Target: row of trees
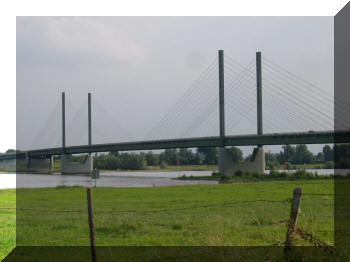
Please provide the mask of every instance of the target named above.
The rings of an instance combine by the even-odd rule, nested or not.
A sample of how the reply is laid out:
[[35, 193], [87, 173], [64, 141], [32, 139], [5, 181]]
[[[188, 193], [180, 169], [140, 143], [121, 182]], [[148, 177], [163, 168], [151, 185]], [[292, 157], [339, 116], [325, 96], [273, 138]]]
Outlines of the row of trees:
[[[182, 148], [183, 149], [166, 149], [165, 151], [158, 154], [151, 151], [146, 153], [143, 152], [139, 153], [126, 153], [112, 152], [108, 154], [102, 154], [94, 157], [94, 167], [100, 169], [115, 170], [117, 169], [128, 170], [132, 169], [137, 170], [143, 169], [147, 166], [158, 166], [165, 167], [169, 165], [177, 165], [178, 161], [180, 161], [181, 165], [214, 165], [218, 163], [217, 150], [216, 148], [203, 148], [197, 149], [195, 153], [191, 150]], [[76, 157], [72, 157], [72, 161], [79, 162], [83, 162], [82, 157], [78, 156]], [[239, 149], [240, 155], [240, 161], [242, 157], [242, 153]]]
[[117, 170], [117, 169], [126, 170], [140, 170], [145, 168], [147, 164], [143, 156], [143, 155], [138, 154], [134, 153], [125, 153], [113, 152], [105, 156], [104, 154], [98, 156], [94, 158], [94, 167], [98, 169]]
[[294, 146], [290, 145], [286, 145], [282, 146], [283, 150], [278, 153], [274, 154], [270, 152], [265, 153], [265, 159], [267, 168], [271, 169], [276, 166], [287, 163], [288, 165], [307, 164], [320, 164], [327, 163], [326, 168], [333, 168], [334, 164], [334, 146], [332, 149], [329, 145], [325, 145], [322, 150], [322, 151], [315, 155], [310, 151], [308, 150], [307, 146], [303, 144], [301, 144]]
[[[146, 153], [126, 153], [112, 152], [109, 154], [102, 154], [94, 158], [94, 166], [99, 169], [143, 169], [147, 166], [158, 166], [165, 167], [168, 165], [177, 165], [179, 160], [181, 165], [214, 165], [218, 164], [218, 149], [206, 147], [204, 148], [199, 148], [195, 151], [187, 149], [167, 149], [163, 152], [159, 153], [155, 153], [151, 151]], [[291, 164], [313, 164], [334, 161], [334, 146], [333, 148], [328, 145], [324, 146], [322, 151], [315, 155], [309, 151], [306, 145], [295, 145], [297, 146], [287, 145], [282, 146], [283, 150], [278, 153], [265, 152], [265, 158], [266, 164], [269, 169], [280, 164], [287, 162]], [[251, 157], [249, 154], [244, 160], [242, 151], [236, 147], [230, 147], [225, 149], [231, 156], [232, 160], [236, 162], [249, 161]], [[350, 153], [350, 147], [345, 146], [344, 151], [348, 148]]]
[[276, 160], [281, 164], [286, 161], [287, 161], [293, 164], [303, 164], [322, 163], [330, 161], [334, 161], [334, 146], [332, 149], [329, 145], [325, 145], [322, 150], [322, 152], [320, 152], [316, 155], [309, 151], [306, 145], [302, 144], [294, 146], [290, 145], [285, 145], [281, 148], [284, 150], [277, 154], [276, 155]]
[[[160, 153], [155, 153], [151, 151], [146, 153], [126, 153], [112, 152], [108, 154], [100, 154], [94, 158], [94, 166], [99, 169], [105, 169], [114, 170], [118, 169], [127, 170], [143, 169], [147, 166], [158, 166], [165, 167], [168, 165], [177, 165], [178, 161], [183, 165], [214, 165], [218, 164], [218, 148], [203, 147], [194, 151], [187, 149], [167, 149]], [[265, 152], [266, 167], [270, 169], [276, 166], [287, 162], [293, 165], [298, 164], [307, 164], [330, 163], [336, 162], [338, 168], [343, 168], [350, 167], [350, 145], [336, 145], [332, 147], [328, 145], [323, 146], [322, 152], [314, 154], [308, 150], [307, 145], [301, 144], [296, 146], [288, 145], [284, 145], [279, 153]], [[225, 149], [231, 156], [232, 160], [236, 162], [245, 161], [249, 161], [252, 155], [248, 155], [244, 160], [242, 151], [236, 147], [230, 147]], [[73, 162], [84, 162], [84, 155], [70, 157]], [[13, 152], [16, 150], [9, 150], [6, 152]]]
[[[181, 165], [213, 165], [218, 164], [218, 152], [217, 148], [203, 147], [204, 148], [199, 148], [194, 152], [188, 149], [182, 148], [178, 150], [174, 149], [167, 149], [163, 152], [159, 154], [156, 154], [152, 152], [145, 153], [141, 153], [141, 155], [144, 155], [147, 163], [147, 165], [159, 165], [164, 162], [168, 165], [176, 165], [180, 160]], [[235, 147], [227, 148], [227, 150], [230, 153], [233, 160], [238, 162], [243, 160], [243, 155], [241, 150]]]

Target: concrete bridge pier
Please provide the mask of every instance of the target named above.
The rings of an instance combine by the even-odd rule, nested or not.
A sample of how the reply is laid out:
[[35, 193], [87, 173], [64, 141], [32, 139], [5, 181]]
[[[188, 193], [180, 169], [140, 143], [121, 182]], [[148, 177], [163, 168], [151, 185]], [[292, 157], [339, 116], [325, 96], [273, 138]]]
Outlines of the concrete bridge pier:
[[[17, 163], [16, 158], [13, 158], [9, 159], [1, 159], [0, 162], [0, 169], [4, 171], [16, 171], [16, 167], [18, 162]], [[23, 163], [23, 160], [22, 161]]]
[[[47, 157], [28, 157], [28, 155], [25, 159], [25, 167], [26, 171], [30, 171], [44, 173], [52, 173], [53, 171], [53, 165], [54, 159], [53, 161], [53, 156]], [[17, 163], [17, 170], [19, 170], [20, 169]]]
[[61, 174], [91, 174], [93, 170], [93, 156], [90, 154], [86, 155], [84, 162], [85, 163], [71, 163], [70, 160], [69, 155], [65, 154], [61, 154]]
[[243, 163], [233, 162], [233, 161], [230, 155], [223, 146], [218, 149], [219, 156], [218, 158], [219, 164], [219, 173], [226, 174], [232, 174], [236, 172], [238, 170], [240, 170], [244, 172], [255, 172], [264, 173], [265, 169], [265, 156], [264, 149], [261, 145], [261, 147], [255, 147], [252, 156], [249, 162], [241, 162]]
[[0, 162], [0, 169], [7, 171], [16, 172], [14, 171], [21, 172], [30, 172], [51, 173], [53, 170], [53, 156], [49, 157], [30, 157], [27, 155], [24, 157], [15, 157], [6, 159], [2, 159]]

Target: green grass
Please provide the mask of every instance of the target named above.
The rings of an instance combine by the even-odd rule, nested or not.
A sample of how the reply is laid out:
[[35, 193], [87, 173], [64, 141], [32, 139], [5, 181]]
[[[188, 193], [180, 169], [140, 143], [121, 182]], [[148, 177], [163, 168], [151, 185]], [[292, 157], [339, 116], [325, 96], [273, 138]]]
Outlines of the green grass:
[[60, 173], [61, 171], [61, 162], [60, 160], [57, 160], [53, 161], [53, 172], [56, 173]]
[[[0, 260], [1, 260], [15, 247], [16, 243], [16, 213], [15, 209], [16, 205], [16, 195], [15, 190], [0, 190]], [[9, 207], [14, 208], [9, 210], [1, 209], [1, 208], [5, 207]]]
[[[291, 181], [258, 183], [206, 185], [139, 188], [93, 188], [94, 219], [97, 245], [102, 246], [243, 246], [261, 246], [280, 245], [285, 241], [286, 225], [282, 222], [289, 218], [292, 192], [295, 187], [302, 187], [304, 193], [333, 194], [333, 179], [323, 180]], [[58, 187], [60, 188], [26, 189], [17, 189], [17, 207], [25, 210], [17, 210], [17, 246], [89, 246], [89, 233], [86, 202], [86, 189], [79, 187]], [[301, 205], [301, 215], [299, 219], [299, 226], [312, 234], [324, 243], [334, 244], [334, 235], [333, 196], [311, 196], [303, 195]], [[15, 244], [15, 211], [5, 211], [0, 212], [0, 257], [4, 257]], [[15, 190], [1, 190], [0, 195], [1, 206], [15, 207]], [[312, 245], [297, 238], [297, 245]], [[82, 211], [80, 212], [56, 212], [58, 211]], [[139, 211], [137, 212], [118, 212], [120, 211]], [[258, 202], [254, 200], [269, 200]]]
[[[331, 180], [326, 181], [304, 181], [215, 185], [142, 188], [101, 188], [93, 189], [94, 207], [96, 234], [97, 245], [211, 245], [215, 246], [230, 245], [272, 245], [284, 241], [286, 230], [285, 224], [274, 224], [277, 222], [288, 219], [290, 208], [290, 200], [293, 188], [302, 185], [304, 192], [317, 193], [333, 193], [333, 184]], [[18, 211], [18, 244], [23, 245], [89, 245], [89, 237], [86, 210], [86, 189], [78, 187], [68, 188], [62, 187], [53, 189], [23, 189], [18, 195], [18, 207], [51, 211], [74, 210], [82, 210], [82, 213], [36, 212], [26, 210]], [[321, 197], [304, 197], [302, 204], [303, 215], [300, 219], [300, 226], [316, 234], [321, 239], [330, 243], [334, 242], [332, 232], [324, 233], [315, 233], [319, 231], [330, 231], [333, 227], [333, 198], [329, 196]], [[108, 212], [111, 210], [138, 210], [142, 212]], [[282, 202], [245, 202], [259, 199]], [[146, 212], [165, 209], [177, 209], [161, 212]], [[223, 206], [223, 203], [236, 202], [230, 205]]]

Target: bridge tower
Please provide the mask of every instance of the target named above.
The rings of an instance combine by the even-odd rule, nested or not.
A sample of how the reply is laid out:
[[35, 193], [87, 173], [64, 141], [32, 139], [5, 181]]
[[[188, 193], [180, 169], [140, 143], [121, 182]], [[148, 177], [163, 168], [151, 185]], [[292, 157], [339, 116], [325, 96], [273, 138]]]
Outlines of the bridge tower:
[[[263, 146], [259, 145], [258, 147], [254, 149], [252, 156], [249, 162], [240, 163], [234, 162], [231, 157], [228, 153], [225, 148], [225, 120], [224, 97], [224, 55], [223, 50], [219, 50], [219, 93], [220, 135], [220, 146], [218, 150], [219, 172], [225, 174], [231, 174], [238, 170], [244, 171], [264, 173], [265, 169], [265, 155], [264, 151]], [[257, 134], [262, 136], [263, 132], [262, 104], [262, 79], [261, 56], [261, 52], [256, 52], [256, 71], [257, 93]]]
[[[262, 75], [261, 56], [261, 52], [256, 52], [256, 71], [257, 93], [257, 132], [258, 136], [263, 135], [263, 120], [262, 99]], [[265, 156], [264, 149], [262, 145], [259, 145], [256, 149], [255, 147], [252, 157], [253, 158], [255, 157], [256, 162], [258, 162], [258, 170], [254, 170], [264, 174], [265, 168]]]
[[[61, 166], [61, 174], [91, 174], [93, 170], [93, 157], [91, 153], [91, 152], [87, 155], [86, 156], [83, 163], [79, 164], [72, 164], [70, 161], [69, 155], [66, 154], [65, 149], [66, 145], [65, 128], [65, 94], [66, 93], [62, 92], [62, 143]], [[92, 141], [91, 134], [91, 93], [88, 93], [88, 144], [90, 148], [91, 146]]]

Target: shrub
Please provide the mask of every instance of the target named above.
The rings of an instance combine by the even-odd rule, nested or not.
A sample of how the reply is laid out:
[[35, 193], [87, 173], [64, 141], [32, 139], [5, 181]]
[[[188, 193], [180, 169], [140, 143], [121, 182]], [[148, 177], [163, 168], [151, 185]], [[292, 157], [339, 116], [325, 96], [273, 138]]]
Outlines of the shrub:
[[272, 177], [278, 177], [279, 173], [279, 172], [274, 169], [271, 169], [269, 173], [269, 176]]
[[288, 175], [288, 173], [284, 172], [279, 172], [278, 176], [282, 178], [286, 178]]
[[244, 174], [245, 177], [250, 177], [251, 175], [252, 174], [248, 171], [247, 170]]
[[275, 168], [280, 165], [279, 164], [278, 162], [274, 160], [275, 161], [271, 161], [267, 160], [266, 163], [266, 169], [270, 170], [275, 169], [277, 169]]
[[223, 175], [221, 173], [217, 172], [212, 172], [212, 175], [210, 176], [218, 176]]
[[168, 166], [166, 162], [164, 161], [163, 160], [160, 164], [160, 168], [163, 169], [169, 168], [168, 167]]
[[241, 170], [237, 170], [234, 174], [236, 175], [234, 176], [242, 177], [243, 175], [243, 171]]
[[289, 170], [293, 169], [292, 168], [292, 166], [290, 162], [287, 162], [286, 164], [286, 168]]
[[220, 181], [229, 181], [231, 178], [231, 176], [226, 174], [221, 174], [220, 179]]
[[334, 162], [332, 161], [327, 161], [324, 165], [323, 167], [326, 169], [333, 169], [334, 167]]
[[[260, 178], [262, 175], [259, 173], [255, 171], [253, 172], [252, 173], [252, 177], [255, 178]], [[271, 172], [271, 171], [270, 170], [270, 172]]]

